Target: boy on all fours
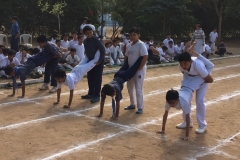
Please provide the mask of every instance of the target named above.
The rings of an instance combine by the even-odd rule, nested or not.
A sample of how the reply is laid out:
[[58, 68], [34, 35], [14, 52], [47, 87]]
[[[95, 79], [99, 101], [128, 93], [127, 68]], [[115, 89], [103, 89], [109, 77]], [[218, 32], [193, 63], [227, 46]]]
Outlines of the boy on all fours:
[[127, 83], [128, 92], [130, 97], [130, 106], [126, 107], [125, 110], [130, 110], [135, 109], [136, 100], [137, 100], [137, 104], [138, 112], [137, 110], [136, 114], [142, 114], [143, 112], [144, 105], [143, 100], [143, 85], [144, 79], [146, 72], [147, 67], [146, 66], [146, 62], [148, 58], [148, 52], [144, 43], [140, 39], [139, 41], [140, 36], [139, 29], [135, 27], [130, 30], [130, 37], [131, 43], [127, 45], [126, 50], [125, 57], [126, 57], [128, 61], [129, 67], [132, 67], [139, 57], [143, 56], [140, 66], [134, 77], [130, 79]]

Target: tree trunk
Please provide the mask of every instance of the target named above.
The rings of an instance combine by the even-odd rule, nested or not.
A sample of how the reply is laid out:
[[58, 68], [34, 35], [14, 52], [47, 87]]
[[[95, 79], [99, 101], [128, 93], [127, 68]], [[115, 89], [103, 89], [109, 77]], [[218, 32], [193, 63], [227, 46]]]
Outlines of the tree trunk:
[[61, 33], [60, 28], [60, 17], [58, 13], [58, 17], [57, 15], [58, 19], [59, 31], [59, 35]]
[[219, 43], [222, 37], [221, 38], [221, 34], [222, 30], [221, 32], [222, 28], [222, 15], [223, 5], [222, 0], [219, 0], [219, 7], [221, 8], [218, 8], [218, 4], [217, 0], [212, 0], [212, 2], [213, 2], [216, 13], [219, 19], [218, 28], [218, 39], [217, 43]]

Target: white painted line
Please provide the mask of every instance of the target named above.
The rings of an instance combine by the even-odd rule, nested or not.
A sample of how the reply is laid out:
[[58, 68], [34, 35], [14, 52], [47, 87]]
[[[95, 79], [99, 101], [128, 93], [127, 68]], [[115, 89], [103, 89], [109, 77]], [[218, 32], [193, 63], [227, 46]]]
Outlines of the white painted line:
[[[42, 160], [48, 160], [55, 159], [68, 154], [79, 151], [84, 148], [88, 147], [90, 145], [96, 144], [102, 141], [104, 141], [112, 138], [129, 132], [134, 130], [134, 128], [139, 128], [140, 128], [149, 124], [154, 124], [158, 121], [154, 120], [150, 120], [152, 121], [147, 122], [137, 125], [133, 128], [131, 129], [126, 129], [126, 130], [115, 134], [111, 134], [110, 138], [109, 136], [107, 136], [102, 138], [98, 140], [92, 141], [86, 143], [80, 144], [70, 149], [65, 150], [50, 156], [50, 157], [45, 158]], [[217, 103], [221, 101], [227, 100], [230, 98], [237, 97], [235, 96], [240, 96], [240, 90], [236, 91], [232, 92], [234, 93], [225, 94], [221, 96], [220, 97], [213, 100], [209, 101], [206, 102], [206, 106], [209, 105], [211, 105]], [[179, 111], [179, 112], [174, 113], [169, 115], [168, 118], [169, 119], [174, 117], [180, 114], [182, 114], [183, 113]], [[195, 105], [194, 107], [190, 108], [193, 110], [196, 109]], [[162, 121], [162, 119], [158, 119], [161, 121]], [[228, 138], [231, 139], [231, 138], [232, 137]], [[237, 133], [236, 135], [238, 135]], [[240, 132], [239, 133], [240, 135]]]
[[[0, 130], [12, 129], [17, 128], [22, 126], [27, 125], [38, 122], [43, 122], [49, 120], [53, 118], [57, 118], [65, 115], [63, 114], [57, 114], [59, 115], [49, 116], [52, 118], [49, 118], [47, 117], [34, 120], [24, 122], [10, 125], [6, 126], [0, 127]], [[143, 96], [145, 97], [148, 98], [146, 97], [151, 97], [155, 95], [158, 95], [166, 93], [169, 90], [163, 90], [165, 91], [159, 90], [154, 90], [156, 91], [152, 91], [148, 94]], [[99, 107], [99, 104], [97, 104], [90, 108], [82, 109], [78, 111], [76, 111], [70, 112], [73, 114], [77, 113], [81, 113], [87, 111], [95, 109]], [[236, 74], [238, 75], [233, 75], [227, 76], [224, 78], [225, 77], [220, 77], [216, 78], [215, 82], [216, 81], [224, 80], [226, 77], [226, 79], [235, 77], [240, 76], [240, 74]], [[175, 89], [176, 89], [176, 90], [180, 88], [180, 86], [176, 86], [172, 88]], [[111, 106], [111, 103], [109, 103], [104, 105], [106, 106], [104, 107]], [[127, 99], [122, 100], [122, 102], [128, 101], [129, 99], [130, 98], [125, 98]], [[67, 116], [69, 113], [68, 111], [68, 113]], [[179, 113], [181, 113], [180, 111]]]
[[[3, 103], [0, 104], [0, 107], [6, 105], [16, 104], [25, 102], [37, 100], [42, 99], [47, 99], [51, 98], [56, 97], [56, 94], [50, 94], [52, 95], [39, 97], [27, 99], [20, 99], [16, 101], [9, 102]], [[162, 79], [175, 76], [182, 76], [182, 73], [178, 73], [180, 74], [174, 74], [159, 76], [155, 77], [145, 78], [146, 81], [149, 81], [158, 79]], [[236, 64], [238, 65], [231, 65], [224, 67], [215, 68], [213, 71], [221, 70], [231, 68], [240, 66], [240, 64]], [[74, 91], [74, 95], [75, 94], [83, 93], [88, 91], [88, 89], [84, 89], [82, 90], [78, 90]], [[60, 94], [62, 95], [60, 96], [64, 96], [69, 95], [69, 92], [65, 92]]]
[[234, 156], [232, 156], [226, 153], [221, 151], [217, 151], [218, 149], [219, 148], [225, 146], [226, 146], [230, 143], [231, 143], [233, 139], [240, 135], [240, 132], [239, 132], [235, 134], [230, 137], [223, 140], [219, 142], [219, 144], [211, 148], [207, 149], [207, 151], [202, 152], [198, 154], [191, 158], [193, 160], [193, 159], [196, 160], [198, 158], [200, 158], [208, 155], [215, 154], [220, 154], [225, 156], [229, 158], [235, 159], [239, 159], [239, 156], [238, 158]]

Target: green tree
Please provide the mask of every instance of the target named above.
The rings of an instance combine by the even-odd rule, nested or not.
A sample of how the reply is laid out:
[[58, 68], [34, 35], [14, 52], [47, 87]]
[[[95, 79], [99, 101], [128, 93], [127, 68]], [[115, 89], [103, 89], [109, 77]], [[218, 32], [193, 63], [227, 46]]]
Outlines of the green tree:
[[64, 9], [66, 6], [67, 5], [66, 2], [57, 2], [50, 7], [50, 4], [47, 2], [44, 3], [43, 0], [39, 0], [38, 2], [38, 6], [41, 7], [42, 12], [50, 12], [48, 13], [52, 14], [57, 17], [58, 21], [59, 33], [61, 33], [61, 21], [60, 16], [63, 16], [64, 14]]

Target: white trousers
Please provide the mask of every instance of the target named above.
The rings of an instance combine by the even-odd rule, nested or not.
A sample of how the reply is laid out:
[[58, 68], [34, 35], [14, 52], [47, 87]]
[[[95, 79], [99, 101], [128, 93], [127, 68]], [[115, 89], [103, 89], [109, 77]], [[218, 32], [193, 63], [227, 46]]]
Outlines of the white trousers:
[[215, 47], [215, 43], [213, 41], [210, 46], [211, 50], [211, 53], [214, 53]]
[[197, 91], [196, 89], [196, 114], [197, 120], [199, 127], [203, 128], [204, 127], [207, 125], [205, 118], [206, 114], [206, 107], [204, 103], [205, 99], [205, 97], [208, 87], [208, 83], [203, 83]]
[[143, 97], [144, 93], [143, 88], [143, 84], [146, 73], [146, 69], [141, 69], [143, 70], [138, 71], [132, 79], [127, 82], [127, 86], [129, 95], [130, 97], [130, 101], [131, 105], [133, 105], [137, 104], [137, 108], [139, 109], [143, 109], [144, 107]]
[[[115, 64], [113, 59], [112, 58], [111, 56], [110, 59], [110, 64], [113, 65]], [[121, 64], [121, 62], [118, 58], [116, 64], [119, 65]]]

